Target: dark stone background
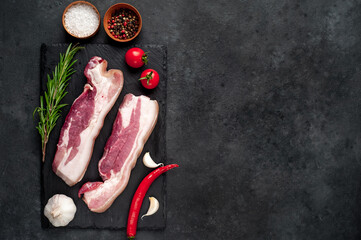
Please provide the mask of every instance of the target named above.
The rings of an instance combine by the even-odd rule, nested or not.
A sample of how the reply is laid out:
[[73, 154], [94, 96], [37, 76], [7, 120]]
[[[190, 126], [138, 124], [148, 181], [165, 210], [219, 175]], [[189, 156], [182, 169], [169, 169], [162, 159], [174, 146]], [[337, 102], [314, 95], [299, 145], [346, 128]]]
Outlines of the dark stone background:
[[[167, 176], [167, 226], [165, 231], [140, 231], [137, 239], [280, 239], [284, 240], [319, 239], [361, 239], [361, 233], [361, 68], [361, 1], [343, 0], [278, 0], [208, 1], [145, 0], [133, 2], [143, 16], [144, 24], [141, 36], [130, 44], [119, 44], [120, 48], [135, 44], [163, 44], [168, 46], [168, 67], [167, 152], [170, 162], [177, 162], [182, 166]], [[40, 219], [40, 139], [34, 127], [32, 112], [38, 104], [40, 89], [40, 43], [68, 43], [74, 41], [61, 27], [61, 13], [71, 1], [25, 0], [1, 0], [0, 4], [1, 14], [0, 79], [0, 154], [0, 239], [125, 239], [125, 231], [90, 230], [42, 229]], [[88, 43], [113, 43], [102, 30]], [[117, 1], [92, 1], [103, 16], [107, 8]]]

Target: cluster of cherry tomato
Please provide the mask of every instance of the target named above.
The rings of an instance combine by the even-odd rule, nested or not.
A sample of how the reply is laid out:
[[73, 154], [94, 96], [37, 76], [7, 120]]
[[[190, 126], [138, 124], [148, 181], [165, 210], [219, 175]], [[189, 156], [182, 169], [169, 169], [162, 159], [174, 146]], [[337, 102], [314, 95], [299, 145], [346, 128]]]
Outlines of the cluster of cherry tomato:
[[[131, 67], [135, 68], [139, 68], [147, 64], [148, 60], [148, 57], [146, 52], [139, 48], [131, 48], [126, 52], [125, 57], [126, 63]], [[159, 75], [156, 70], [151, 69], [147, 69], [142, 72], [142, 73], [139, 79], [144, 87], [148, 89], [152, 89], [156, 87], [158, 85], [159, 81]]]

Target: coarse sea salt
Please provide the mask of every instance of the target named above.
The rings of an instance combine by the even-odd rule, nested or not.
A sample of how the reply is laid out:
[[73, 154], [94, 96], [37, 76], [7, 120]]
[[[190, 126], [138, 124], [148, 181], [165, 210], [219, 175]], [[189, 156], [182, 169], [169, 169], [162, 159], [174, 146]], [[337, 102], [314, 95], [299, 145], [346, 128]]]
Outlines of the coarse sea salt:
[[79, 3], [70, 7], [66, 12], [64, 16], [64, 21], [65, 27], [68, 31], [70, 33], [75, 36], [80, 37], [87, 37], [91, 35], [98, 29], [99, 24], [99, 18], [97, 13], [92, 6], [85, 4]]

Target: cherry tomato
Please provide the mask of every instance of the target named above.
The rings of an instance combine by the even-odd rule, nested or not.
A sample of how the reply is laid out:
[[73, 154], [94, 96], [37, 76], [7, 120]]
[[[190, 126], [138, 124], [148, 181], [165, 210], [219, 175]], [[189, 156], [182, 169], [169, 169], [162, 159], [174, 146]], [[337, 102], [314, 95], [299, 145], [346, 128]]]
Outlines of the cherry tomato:
[[146, 70], [142, 72], [140, 80], [142, 85], [146, 88], [148, 89], [152, 89], [156, 87], [158, 85], [159, 81], [159, 75], [156, 70], [150, 69], [146, 69]]
[[145, 53], [142, 49], [138, 48], [131, 48], [126, 52], [125, 57], [126, 63], [131, 67], [135, 68], [139, 68], [143, 66], [144, 64], [146, 65], [148, 61], [148, 58], [147, 53]]

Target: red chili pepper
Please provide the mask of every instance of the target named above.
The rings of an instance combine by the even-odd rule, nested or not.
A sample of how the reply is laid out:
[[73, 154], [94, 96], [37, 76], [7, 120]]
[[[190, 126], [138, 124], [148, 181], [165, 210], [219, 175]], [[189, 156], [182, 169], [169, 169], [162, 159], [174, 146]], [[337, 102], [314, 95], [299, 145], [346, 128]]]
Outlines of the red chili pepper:
[[171, 164], [163, 167], [157, 168], [157, 169], [153, 171], [144, 178], [138, 187], [133, 197], [129, 213], [127, 227], [127, 235], [128, 239], [132, 240], [135, 239], [136, 232], [138, 219], [141, 206], [146, 193], [153, 182], [156, 179], [163, 173], [175, 167], [179, 167], [179, 165], [177, 164]]

